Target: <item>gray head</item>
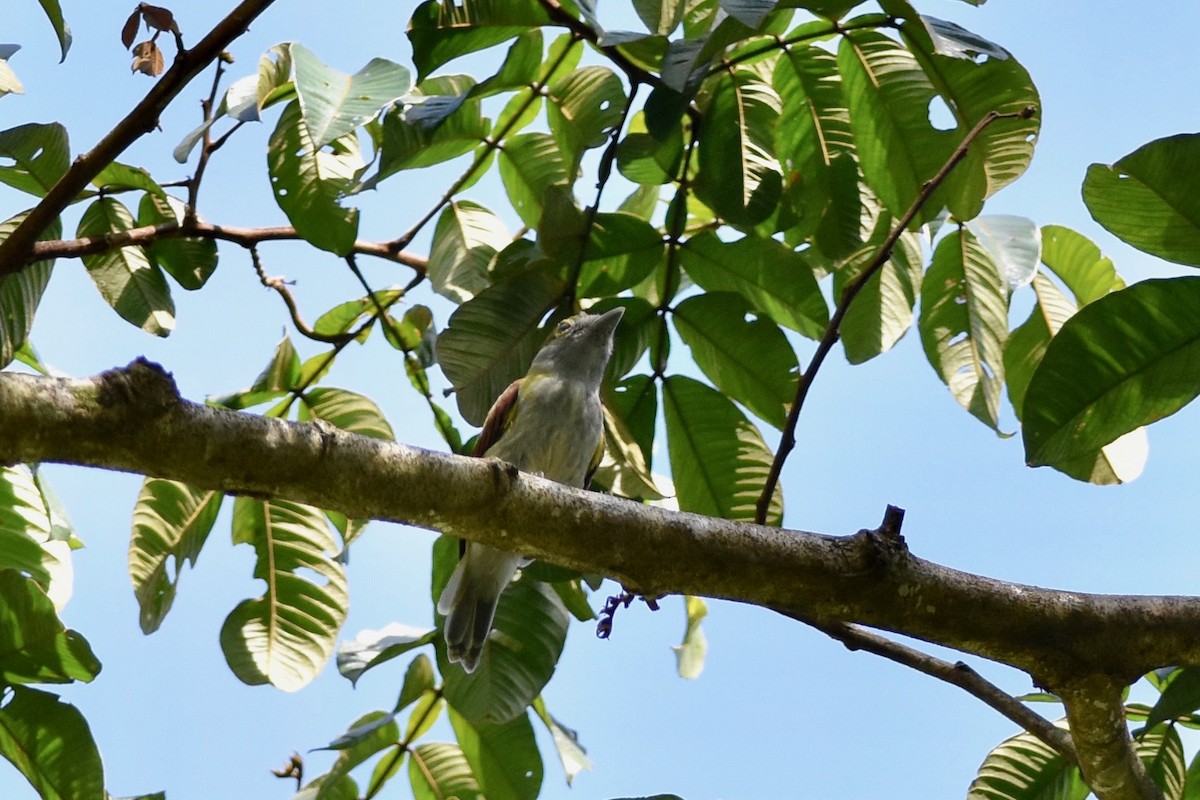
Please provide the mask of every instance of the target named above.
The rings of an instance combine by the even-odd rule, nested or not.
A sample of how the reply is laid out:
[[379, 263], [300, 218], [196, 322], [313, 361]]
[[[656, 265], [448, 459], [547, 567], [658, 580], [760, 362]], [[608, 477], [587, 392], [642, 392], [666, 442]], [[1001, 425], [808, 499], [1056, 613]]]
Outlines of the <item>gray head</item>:
[[588, 382], [598, 388], [612, 352], [614, 332], [623, 315], [624, 308], [618, 307], [599, 315], [581, 314], [560, 321], [535, 358], [528, 374], [534, 376], [540, 373], [554, 373], [560, 376]]

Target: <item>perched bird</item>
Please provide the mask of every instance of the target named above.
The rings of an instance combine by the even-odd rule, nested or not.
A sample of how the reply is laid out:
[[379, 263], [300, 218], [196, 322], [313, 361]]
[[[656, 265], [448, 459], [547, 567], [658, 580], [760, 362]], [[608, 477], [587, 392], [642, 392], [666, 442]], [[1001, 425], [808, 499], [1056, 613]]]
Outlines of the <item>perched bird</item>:
[[[525, 377], [513, 382], [496, 400], [487, 416], [473, 454], [498, 458], [528, 472], [574, 487], [586, 487], [603, 453], [603, 418], [599, 393], [604, 372], [612, 352], [614, 332], [624, 312], [619, 307], [599, 315], [582, 314], [561, 321], [539, 351]], [[444, 632], [450, 662], [459, 662], [467, 673], [475, 671], [491, 628], [498, 600], [523, 560], [523, 556], [470, 542], [438, 601], [437, 611], [445, 617]]]

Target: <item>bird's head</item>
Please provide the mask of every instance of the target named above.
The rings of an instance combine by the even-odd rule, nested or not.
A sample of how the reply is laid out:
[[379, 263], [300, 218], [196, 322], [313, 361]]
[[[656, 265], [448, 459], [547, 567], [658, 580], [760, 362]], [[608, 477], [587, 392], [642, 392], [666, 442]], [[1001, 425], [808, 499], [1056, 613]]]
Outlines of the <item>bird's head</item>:
[[612, 352], [614, 332], [624, 313], [624, 308], [618, 307], [599, 315], [581, 314], [563, 320], [556, 325], [551, 335], [538, 353], [529, 371], [529, 375], [550, 374], [585, 381], [598, 387]]

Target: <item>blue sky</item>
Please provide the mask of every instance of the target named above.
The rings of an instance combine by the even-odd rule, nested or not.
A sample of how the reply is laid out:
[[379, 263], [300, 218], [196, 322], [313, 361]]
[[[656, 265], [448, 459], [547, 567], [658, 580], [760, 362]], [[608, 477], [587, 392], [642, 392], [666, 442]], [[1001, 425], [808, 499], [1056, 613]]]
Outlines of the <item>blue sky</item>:
[[[671, 648], [684, 629], [682, 602], [674, 598], [655, 614], [641, 607], [620, 613], [612, 640], [601, 641], [577, 624], [545, 701], [558, 719], [577, 729], [596, 766], [567, 790], [548, 746], [543, 798], [605, 798], [674, 792], [689, 800], [756, 797], [961, 798], [985, 752], [1015, 728], [961, 691], [844, 647], [807, 628], [752, 607], [710, 603], [707, 669], [695, 682], [677, 678]], [[927, 365], [911, 333], [894, 352], [858, 368], [831, 358], [812, 392], [784, 478], [788, 527], [838, 534], [876, 525], [888, 502], [907, 508], [905, 536], [916, 555], [957, 568], [1017, 582], [1095, 592], [1196, 594], [1194, 482], [1200, 413], [1194, 405], [1150, 429], [1150, 461], [1131, 486], [1099, 489], [1023, 465], [1019, 439], [1001, 440], [958, 408]], [[297, 695], [243, 686], [227, 670], [216, 641], [222, 619], [240, 599], [258, 594], [250, 548], [229, 546], [227, 510], [159, 633], [142, 637], [124, 562], [138, 477], [53, 466], [47, 472], [88, 546], [75, 556], [76, 589], [64, 619], [88, 638], [105, 667], [94, 684], [63, 690], [88, 718], [104, 755], [110, 791], [119, 796], [166, 789], [169, 800], [227, 797], [287, 798], [291, 787], [268, 774], [293, 752], [321, 746], [364, 712], [392, 706], [405, 662], [368, 674], [354, 690], [332, 669]], [[1113, 161], [1150, 139], [1197, 129], [1194, 45], [1200, 8], [1187, 0], [1160, 0], [1151, 13], [1130, 2], [995, 0], [980, 9], [949, 0], [917, 2], [922, 12], [948, 18], [1007, 47], [1029, 69], [1043, 97], [1044, 126], [1032, 167], [1024, 178], [989, 201], [988, 210], [1076, 228], [1098, 242], [1128, 281], [1185, 271], [1128, 249], [1092, 222], [1079, 196], [1087, 164]], [[277, 298], [260, 287], [244, 253], [223, 247], [220, 268], [202, 293], [175, 292], [179, 329], [167, 340], [153, 339], [120, 320], [103, 304], [78, 262], [59, 262], [32, 334], [46, 362], [71, 375], [89, 375], [145, 354], [173, 371], [185, 396], [197, 399], [249, 385], [289, 323]], [[118, 32], [133, 3], [63, 1], [76, 41], [64, 65], [36, 2], [16, 0], [0, 38], [24, 45], [12, 62], [27, 93], [0, 99], [0, 127], [59, 120], [70, 130], [74, 154], [90, 148], [151, 86], [148, 78], [130, 75]], [[301, 41], [334, 67], [353, 72], [374, 55], [408, 63], [404, 26], [413, 3], [277, 2], [234, 47], [234, 78], [251, 72], [259, 54], [279, 41]], [[352, 604], [345, 635], [393, 622], [429, 623], [429, 533], [376, 523], [354, 550], [350, 570]], [[250, 126], [213, 160], [200, 204], [210, 221], [242, 225], [283, 224], [265, 179], [266, 126]], [[379, 339], [347, 353], [327, 382], [375, 397], [405, 443], [442, 449], [393, 351]], [[358, 296], [340, 262], [299, 246], [264, 247], [267, 272], [288, 275], [310, 320], [338, 299]], [[389, 239], [432, 205], [454, 170], [436, 170], [392, 179], [363, 204], [363, 237]], [[121, 160], [148, 166], [161, 181], [188, 175], [169, 152], [197, 122], [207, 72]], [[186, 40], [193, 43], [231, 3], [180, 3], [175, 10]], [[966, 659], [1014, 695], [1033, 689], [1023, 674]], [[21, 800], [35, 796], [15, 771], [0, 763], [0, 797]], [[405, 282], [409, 274], [397, 265], [363, 262], [374, 285]], [[465, 195], [499, 211], [505, 204], [494, 188], [482, 186]], [[0, 189], [5, 217], [23, 208], [24, 198]], [[330, 759], [321, 753], [307, 755], [315, 775]], [[303, 357], [319, 350], [297, 341]], [[438, 324], [448, 309], [435, 303]]]

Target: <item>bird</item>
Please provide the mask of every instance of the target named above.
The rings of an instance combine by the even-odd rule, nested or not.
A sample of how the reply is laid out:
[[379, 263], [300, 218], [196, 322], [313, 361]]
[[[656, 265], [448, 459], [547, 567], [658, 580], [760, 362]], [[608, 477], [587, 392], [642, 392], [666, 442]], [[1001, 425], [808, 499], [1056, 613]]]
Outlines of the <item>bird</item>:
[[[602, 314], [580, 314], [560, 321], [534, 358], [526, 376], [511, 383], [490, 408], [472, 455], [498, 458], [522, 470], [572, 487], [585, 488], [599, 463], [604, 447], [601, 385], [612, 351], [615, 331], [625, 309], [619, 306]], [[439, 598], [436, 611], [445, 617], [444, 632], [448, 659], [470, 673], [476, 670], [491, 629], [499, 598], [525, 559], [521, 555], [475, 543], [467, 543], [457, 566]]]

